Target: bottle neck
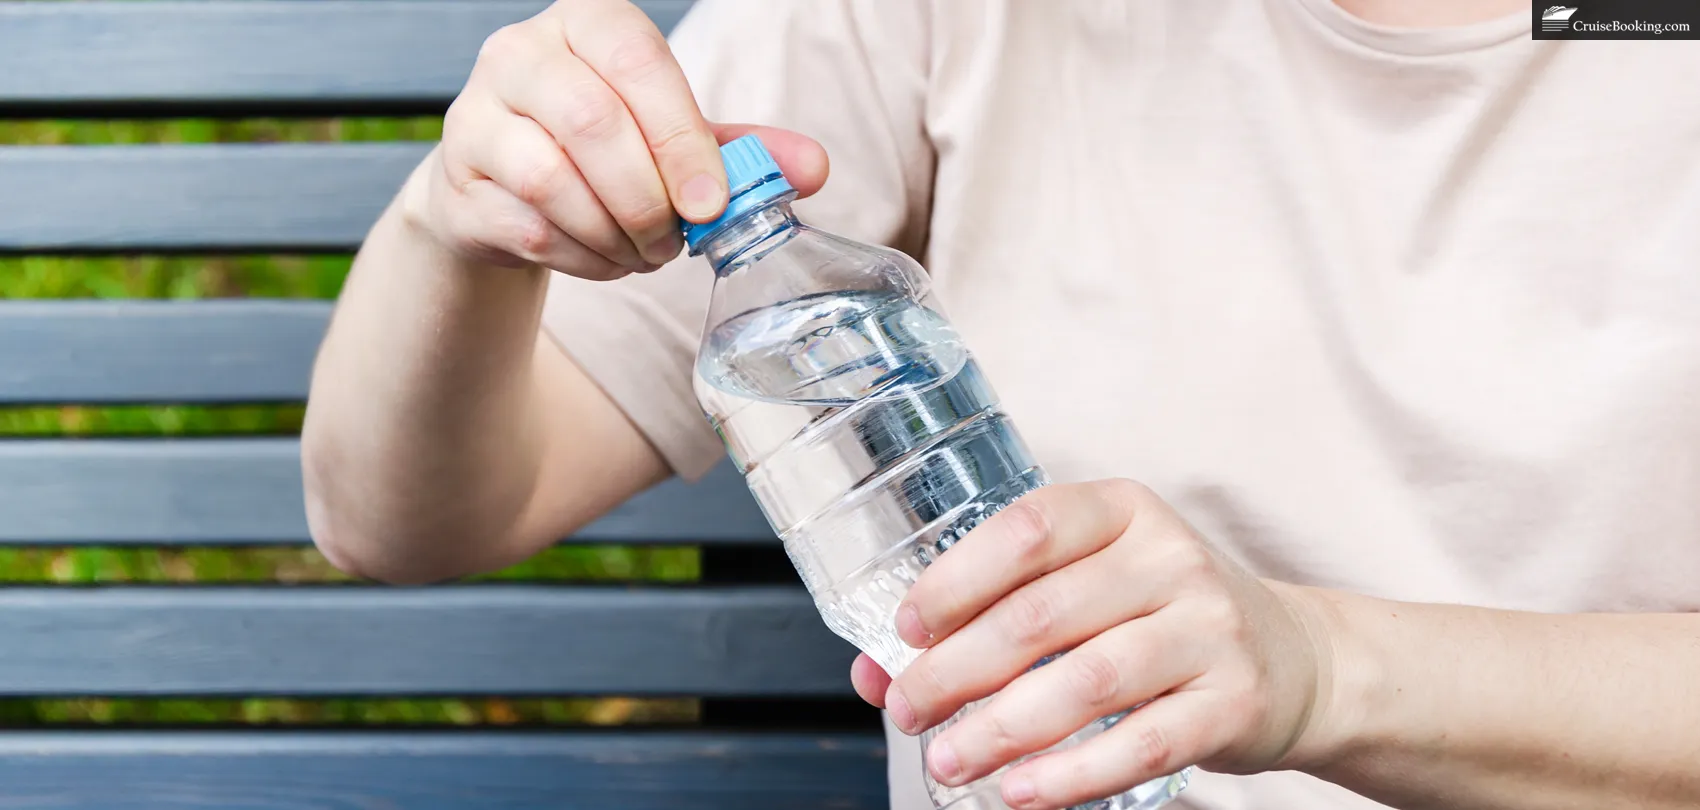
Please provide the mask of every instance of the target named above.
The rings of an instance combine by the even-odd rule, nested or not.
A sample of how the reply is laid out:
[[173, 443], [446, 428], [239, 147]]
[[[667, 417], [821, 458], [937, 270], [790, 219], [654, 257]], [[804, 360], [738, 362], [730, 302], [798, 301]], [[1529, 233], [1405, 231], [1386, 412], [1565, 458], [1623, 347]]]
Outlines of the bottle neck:
[[783, 197], [750, 211], [731, 223], [702, 244], [701, 251], [709, 261], [718, 276], [730, 272], [734, 260], [759, 244], [799, 224], [792, 210], [789, 198]]

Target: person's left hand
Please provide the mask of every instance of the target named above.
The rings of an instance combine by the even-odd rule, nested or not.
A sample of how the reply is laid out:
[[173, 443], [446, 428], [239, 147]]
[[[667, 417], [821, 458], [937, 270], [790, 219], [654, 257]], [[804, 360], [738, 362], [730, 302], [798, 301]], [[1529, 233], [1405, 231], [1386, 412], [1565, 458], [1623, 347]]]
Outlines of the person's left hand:
[[[1220, 772], [1248, 773], [1290, 766], [1318, 736], [1329, 658], [1319, 603], [1297, 587], [1259, 581], [1214, 549], [1150, 490], [1127, 480], [1043, 487], [997, 514], [937, 559], [916, 582], [896, 614], [900, 636], [923, 653], [894, 682], [864, 655], [851, 671], [859, 694], [887, 710], [894, 724], [911, 736], [935, 726], [972, 701], [998, 694], [934, 739], [926, 757], [934, 777], [947, 786], [963, 784], [1058, 742], [1094, 720], [1146, 703], [1103, 734], [1077, 747], [1033, 758], [1002, 775], [1004, 800], [1022, 810], [1060, 808], [1109, 796], [1193, 764]], [[1067, 654], [1029, 673], [1032, 663], [1067, 649]]]

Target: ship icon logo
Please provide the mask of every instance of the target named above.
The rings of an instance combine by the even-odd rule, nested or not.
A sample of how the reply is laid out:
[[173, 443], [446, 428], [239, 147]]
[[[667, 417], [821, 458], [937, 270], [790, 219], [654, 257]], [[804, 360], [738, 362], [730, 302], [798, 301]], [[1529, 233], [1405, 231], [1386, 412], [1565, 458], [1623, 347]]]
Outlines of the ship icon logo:
[[1569, 29], [1572, 16], [1579, 10], [1575, 7], [1567, 7], [1559, 5], [1555, 5], [1545, 9], [1540, 17], [1543, 30], [1548, 31], [1563, 31]]

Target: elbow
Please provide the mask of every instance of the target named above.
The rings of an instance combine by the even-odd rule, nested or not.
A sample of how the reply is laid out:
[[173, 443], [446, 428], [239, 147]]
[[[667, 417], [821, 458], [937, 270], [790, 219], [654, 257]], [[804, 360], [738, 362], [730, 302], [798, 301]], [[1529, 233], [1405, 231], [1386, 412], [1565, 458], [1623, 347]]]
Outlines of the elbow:
[[422, 585], [456, 579], [479, 571], [481, 567], [461, 554], [445, 553], [464, 544], [436, 541], [443, 531], [422, 531], [417, 521], [402, 519], [368, 507], [382, 498], [340, 479], [326, 455], [304, 437], [302, 451], [305, 515], [310, 536], [319, 553], [335, 568], [351, 577], [392, 585]]
[[316, 510], [313, 499], [308, 499], [309, 528], [314, 545], [324, 559], [341, 572], [355, 578], [384, 581], [365, 573], [370, 568], [365, 559], [365, 555], [358, 552], [345, 538], [344, 533], [333, 528], [326, 518], [314, 518]]
[[525, 558], [525, 551], [546, 545], [519, 541], [515, 515], [523, 514], [523, 508], [466, 490], [464, 475], [438, 480], [416, 474], [421, 466], [410, 454], [377, 452], [327, 421], [311, 407], [301, 435], [300, 458], [306, 521], [313, 544], [332, 566], [353, 577], [393, 585], [421, 585], [447, 581], [495, 570]]
[[342, 513], [342, 506], [331, 494], [334, 490], [334, 461], [336, 454], [326, 447], [316, 422], [314, 409], [309, 406], [308, 417], [300, 438], [300, 461], [306, 522], [310, 538], [318, 551], [334, 568], [355, 578], [370, 579], [363, 560], [368, 554], [356, 548], [353, 539], [359, 535], [349, 525], [348, 516]]
[[343, 573], [356, 578], [388, 582], [390, 578], [376, 575], [373, 571], [385, 571], [390, 567], [382, 563], [381, 545], [372, 543], [370, 534], [359, 529], [343, 504], [330, 495], [323, 475], [316, 473], [313, 454], [305, 442], [302, 451], [305, 511], [308, 529], [313, 544], [326, 561]]
[[333, 567], [352, 577], [389, 585], [407, 586], [431, 584], [455, 579], [478, 572], [476, 567], [465, 562], [415, 548], [416, 542], [402, 542], [408, 536], [400, 529], [391, 531], [353, 519], [332, 502], [314, 494], [310, 488], [306, 501], [309, 530], [315, 547]]

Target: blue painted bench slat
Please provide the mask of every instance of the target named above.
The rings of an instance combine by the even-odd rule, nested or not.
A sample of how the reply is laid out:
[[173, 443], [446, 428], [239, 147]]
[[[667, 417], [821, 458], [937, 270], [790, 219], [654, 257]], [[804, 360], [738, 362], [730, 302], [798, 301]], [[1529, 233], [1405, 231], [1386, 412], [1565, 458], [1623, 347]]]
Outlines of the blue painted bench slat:
[[[0, 441], [0, 543], [14, 545], [299, 545], [310, 540], [304, 513], [298, 441], [294, 437], [203, 439], [88, 439], [73, 441], [16, 439]], [[573, 535], [574, 543], [679, 544], [775, 544], [777, 540], [738, 475], [724, 464], [699, 483], [689, 485], [677, 480], [667, 481], [621, 506]]]
[[856, 734], [690, 732], [656, 733], [398, 732], [341, 732], [69, 732], [0, 734], [0, 781], [7, 806], [84, 810], [182, 810], [186, 808], [368, 808], [434, 810], [882, 810], [887, 806], [883, 749], [878, 739]]
[[357, 587], [135, 587], [95, 589], [3, 588], [0, 597], [0, 693], [55, 695], [100, 694], [154, 695], [538, 695], [849, 696], [847, 672], [854, 651], [827, 632], [802, 589], [782, 585], [655, 588], [463, 585], [412, 589]]
[[428, 143], [322, 143], [313, 144], [0, 147], [0, 253], [52, 252], [345, 250], [355, 248], [410, 172], [431, 147]]
[[[243, 2], [99, 2], [53, 3], [14, 0], [0, 3], [0, 115], [100, 114], [104, 112], [170, 114], [231, 107], [289, 111], [293, 108], [370, 115], [375, 111], [440, 110], [461, 88], [484, 37], [503, 25], [523, 19], [547, 6], [546, 0], [247, 0]], [[669, 30], [690, 5], [690, 0], [638, 0], [663, 30]]]
[[315, 350], [331, 316], [329, 301], [233, 300], [198, 301], [94, 300], [62, 301], [0, 300], [0, 404], [287, 402], [306, 398]]

